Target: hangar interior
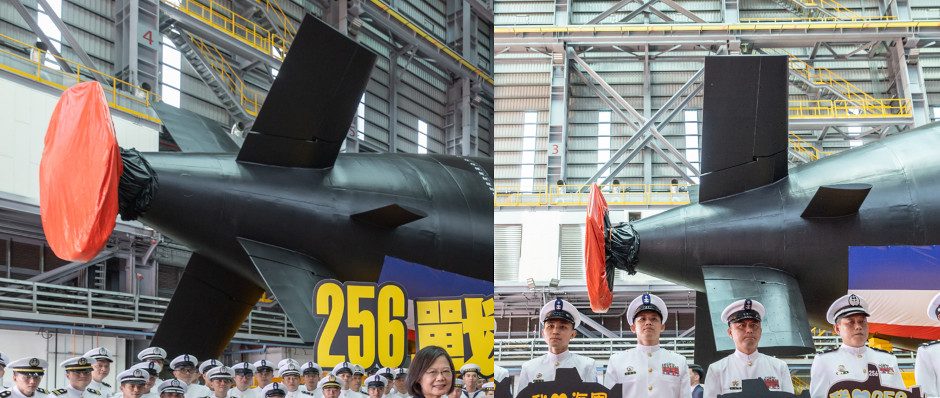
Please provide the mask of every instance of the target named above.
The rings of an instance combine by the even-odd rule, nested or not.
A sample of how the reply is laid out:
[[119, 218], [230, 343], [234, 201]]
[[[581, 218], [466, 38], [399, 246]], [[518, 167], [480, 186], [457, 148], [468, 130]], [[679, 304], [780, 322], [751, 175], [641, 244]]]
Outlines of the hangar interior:
[[[546, 352], [538, 320], [539, 309], [547, 300], [559, 297], [570, 301], [589, 318], [572, 344], [571, 351], [597, 359], [599, 375], [611, 354], [636, 345], [623, 316], [629, 301], [646, 290], [662, 297], [670, 308], [662, 345], [693, 359], [695, 291], [647, 276], [617, 272], [614, 303], [606, 314], [591, 313], [584, 278], [584, 237], [587, 188], [594, 181], [602, 187], [612, 223], [640, 219], [690, 202], [689, 186], [699, 182], [704, 57], [715, 55], [784, 55], [789, 63], [789, 167], [797, 167], [940, 119], [940, 7], [933, 1], [826, 0], [587, 1], [583, 0], [498, 0], [495, 5], [495, 75], [496, 85], [494, 143], [496, 194], [494, 199], [497, 338], [495, 360], [517, 375], [522, 363]], [[812, 357], [787, 358], [798, 390], [806, 386]], [[839, 345], [839, 337], [820, 329], [815, 333], [818, 350]], [[896, 350], [903, 371], [912, 371], [912, 352]]]
[[[191, 255], [190, 249], [137, 222], [119, 221], [104, 250], [90, 262], [67, 262], [56, 257], [44, 237], [39, 208], [39, 167], [48, 120], [62, 91], [76, 83], [97, 80], [106, 91], [120, 146], [145, 151], [180, 151], [150, 106], [156, 100], [197, 113], [238, 133], [251, 127], [305, 14], [312, 14], [377, 54], [378, 59], [344, 144], [344, 152], [401, 152], [493, 157], [493, 3], [488, 0], [409, 1], [235, 0], [16, 0], [0, 2], [0, 176], [0, 349], [13, 359], [34, 355], [49, 360], [50, 368], [40, 387], [54, 389], [64, 385], [64, 373], [57, 363], [102, 345], [117, 354], [109, 379], [137, 361], [135, 354], [147, 346]], [[291, 357], [303, 362], [314, 359], [310, 346], [304, 346], [276, 300], [261, 299], [220, 359], [227, 363]], [[329, 63], [330, 54], [321, 55]]]

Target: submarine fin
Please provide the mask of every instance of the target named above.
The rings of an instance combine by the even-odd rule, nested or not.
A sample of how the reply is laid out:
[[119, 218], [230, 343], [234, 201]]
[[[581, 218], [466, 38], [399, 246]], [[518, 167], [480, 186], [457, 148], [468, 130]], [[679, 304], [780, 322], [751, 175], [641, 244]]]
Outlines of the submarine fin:
[[315, 341], [322, 321], [313, 317], [312, 307], [313, 303], [312, 294], [316, 286], [321, 280], [333, 278], [332, 272], [321, 262], [313, 258], [298, 252], [244, 238], [238, 238], [239, 242], [248, 255], [266, 284], [273, 294], [304, 342], [311, 343]]
[[[219, 357], [230, 340], [236, 333], [263, 292], [253, 281], [241, 278], [235, 273], [227, 271], [222, 265], [196, 252], [191, 257], [167, 309], [153, 338], [152, 345], [162, 347], [172, 354], [188, 353], [197, 357], [214, 358]], [[194, 334], [190, 326], [197, 324], [214, 326]]]
[[840, 185], [820, 186], [801, 215], [802, 218], [831, 218], [848, 216], [857, 214], [861, 206], [872, 188], [871, 184], [838, 184]]
[[804, 303], [796, 280], [793, 275], [777, 269], [755, 266], [702, 266], [712, 330], [717, 351], [734, 351], [733, 342], [726, 337], [728, 325], [721, 318], [721, 313], [729, 304], [742, 299], [751, 299], [760, 302], [765, 308], [767, 316], [761, 322], [763, 333], [761, 343], [761, 351], [770, 355], [800, 355], [812, 353], [815, 349]]
[[788, 76], [787, 56], [714, 56], [706, 58], [705, 68], [703, 110], [700, 202], [732, 195], [775, 182], [787, 176]]
[[289, 167], [314, 168], [327, 168], [332, 167], [349, 130], [377, 56], [361, 45], [307, 13], [299, 29], [289, 51], [238, 156], [238, 161]]
[[392, 204], [386, 206], [355, 214], [350, 217], [354, 220], [393, 229], [405, 224], [421, 219], [427, 216], [416, 210], [406, 208], [396, 204]]
[[196, 114], [190, 111], [160, 102], [153, 102], [152, 107], [161, 121], [166, 131], [179, 147], [182, 152], [193, 153], [234, 153], [239, 151], [239, 143], [235, 140], [242, 140], [231, 135], [226, 127], [215, 121]]

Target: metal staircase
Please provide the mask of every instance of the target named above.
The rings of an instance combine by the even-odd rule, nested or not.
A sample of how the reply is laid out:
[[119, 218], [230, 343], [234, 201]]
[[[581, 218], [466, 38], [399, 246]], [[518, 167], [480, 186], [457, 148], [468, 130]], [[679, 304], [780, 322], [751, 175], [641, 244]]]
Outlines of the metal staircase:
[[281, 40], [280, 44], [285, 48], [289, 48], [291, 42], [296, 34], [296, 29], [289, 17], [287, 17], [276, 1], [270, 0], [246, 0], [255, 11], [248, 17], [263, 28], [269, 31], [277, 34], [276, 40]]
[[91, 289], [102, 290], [106, 290], [106, 262], [95, 264], [94, 269], [94, 283]]
[[861, 16], [840, 4], [834, 0], [773, 0], [778, 6], [796, 15], [794, 18], [742, 18], [741, 22], [788, 22], [803, 21], [818, 22], [841, 21], [883, 21], [896, 20], [897, 16]]
[[222, 105], [235, 120], [245, 122], [251, 122], [257, 114], [263, 101], [261, 95], [247, 88], [244, 83], [235, 71], [228, 63], [218, 48], [188, 33], [182, 33], [175, 29], [165, 28], [162, 33], [171, 40], [176, 47], [197, 73], [199, 77], [217, 97]]

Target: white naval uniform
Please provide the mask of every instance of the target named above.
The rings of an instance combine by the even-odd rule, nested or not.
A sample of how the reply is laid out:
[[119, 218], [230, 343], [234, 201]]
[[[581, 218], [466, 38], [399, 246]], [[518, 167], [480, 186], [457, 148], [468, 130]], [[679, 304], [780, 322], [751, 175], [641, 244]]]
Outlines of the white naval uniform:
[[113, 390], [110, 385], [106, 384], [103, 382], [97, 382], [92, 380], [88, 387], [97, 391], [100, 392], [103, 398], [108, 398], [113, 394]]
[[480, 398], [481, 396], [485, 396], [485, 394], [482, 390], [478, 390], [473, 393], [469, 393], [466, 389], [461, 390], [461, 395], [462, 397], [473, 398]]
[[[339, 396], [341, 398], [368, 398], [368, 394], [363, 394], [357, 391], [348, 390], [348, 389], [346, 390], [342, 390]], [[291, 397], [287, 397], [285, 398], [289, 398]]]
[[499, 382], [509, 376], [509, 374], [508, 370], [498, 365], [494, 365], [494, 375], [493, 377], [496, 382]]
[[517, 391], [520, 391], [533, 382], [538, 381], [554, 381], [557, 368], [575, 368], [585, 382], [597, 382], [595, 360], [590, 358], [571, 353], [567, 350], [561, 354], [557, 354], [548, 353], [528, 361], [523, 364], [520, 372]]
[[48, 391], [42, 388], [37, 388], [32, 397], [27, 397], [14, 385], [8, 389], [0, 392], [0, 398], [46, 398], [49, 393]]
[[756, 351], [749, 355], [735, 349], [735, 352], [709, 366], [705, 383], [703, 398], [714, 398], [721, 394], [742, 392], [742, 380], [762, 378], [770, 391], [780, 391], [794, 393], [794, 390], [788, 367], [782, 360], [762, 354]]
[[80, 391], [76, 389], [71, 385], [69, 385], [65, 388], [53, 391], [53, 395], [64, 398], [101, 398], [102, 394], [97, 390], [90, 388], [86, 388], [86, 391]]
[[317, 388], [313, 390], [308, 390], [304, 387], [299, 389], [302, 395], [301, 396], [305, 398], [311, 398], [309, 397], [318, 398], [322, 398], [322, 394], [321, 389]]
[[854, 380], [863, 381], [868, 378], [867, 367], [869, 363], [875, 364], [879, 369], [881, 384], [888, 387], [906, 389], [900, 373], [897, 360], [895, 356], [885, 351], [864, 346], [859, 348], [851, 347], [842, 343], [841, 347], [818, 354], [814, 359], [811, 369], [811, 383], [810, 388], [811, 398], [826, 398], [829, 388], [837, 382], [845, 380]]
[[611, 388], [619, 382], [622, 386], [622, 396], [631, 398], [648, 397], [664, 398], [668, 397], [687, 398], [689, 394], [688, 389], [691, 383], [686, 359], [678, 354], [656, 346], [637, 345], [637, 347], [615, 354], [610, 359], [605, 374], [604, 386]]
[[934, 342], [921, 345], [917, 351], [915, 362], [915, 376], [916, 384], [921, 386], [921, 391], [926, 394], [926, 398], [935, 398], [940, 397], [940, 346], [939, 342]]
[[239, 390], [237, 387], [232, 387], [228, 392], [227, 396], [231, 398], [262, 398], [259, 390], [252, 388], [248, 388], [244, 391]]
[[188, 385], [186, 392], [184, 395], [185, 398], [201, 398], [210, 397], [214, 396], [214, 392], [205, 385], [198, 384], [194, 384]]

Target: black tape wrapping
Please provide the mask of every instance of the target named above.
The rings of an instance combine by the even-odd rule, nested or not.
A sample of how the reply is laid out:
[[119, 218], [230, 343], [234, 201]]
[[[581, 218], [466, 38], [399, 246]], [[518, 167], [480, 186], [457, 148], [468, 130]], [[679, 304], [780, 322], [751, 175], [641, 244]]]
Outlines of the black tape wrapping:
[[609, 289], [613, 292], [613, 284], [614, 268], [624, 270], [630, 275], [636, 274], [636, 266], [638, 262], [638, 254], [640, 241], [637, 233], [630, 223], [619, 223], [616, 225], [611, 225], [609, 214], [605, 214], [604, 220], [605, 230], [605, 260], [608, 285]]
[[135, 148], [127, 149], [121, 148], [121, 154], [123, 165], [123, 170], [118, 188], [119, 202], [119, 213], [123, 221], [131, 221], [146, 213], [150, 206], [151, 201], [158, 189], [159, 185], [156, 173]]

